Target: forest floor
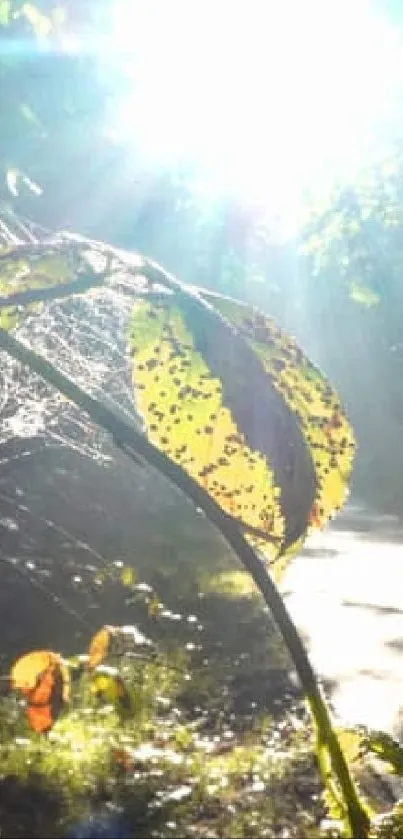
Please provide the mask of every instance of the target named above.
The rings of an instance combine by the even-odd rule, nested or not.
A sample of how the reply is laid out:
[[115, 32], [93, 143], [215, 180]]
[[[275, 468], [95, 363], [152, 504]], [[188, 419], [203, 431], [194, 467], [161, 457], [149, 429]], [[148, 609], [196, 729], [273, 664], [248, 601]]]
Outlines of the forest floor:
[[[132, 698], [132, 714], [123, 716], [112, 704], [95, 702], [84, 679], [75, 686], [73, 702], [47, 737], [33, 734], [28, 728], [23, 707], [14, 695], [0, 700], [0, 830], [3, 837], [86, 836], [75, 826], [81, 819], [100, 818], [104, 836], [168, 839], [187, 837], [219, 839], [251, 837], [317, 837], [326, 835], [326, 813], [315, 759], [313, 729], [280, 640], [248, 577], [224, 559], [215, 576], [178, 588], [178, 572], [167, 575], [149, 565], [146, 585], [139, 576], [115, 590], [113, 579], [107, 584], [105, 603], [111, 605], [114, 591], [120, 610], [125, 603], [135, 623], [152, 638], [162, 655], [159, 660], [136, 662], [128, 658], [118, 664]], [[403, 533], [396, 519], [374, 516], [352, 506], [326, 532], [310, 540], [302, 556], [292, 563], [283, 585], [291, 612], [307, 639], [314, 665], [324, 681], [340, 724], [361, 723], [399, 733], [403, 688], [400, 660], [403, 638], [401, 545]], [[394, 796], [383, 798], [382, 784], [371, 787], [381, 810], [390, 806]], [[149, 611], [150, 583], [160, 601], [156, 616]], [[46, 626], [41, 626], [38, 638], [45, 637]]]

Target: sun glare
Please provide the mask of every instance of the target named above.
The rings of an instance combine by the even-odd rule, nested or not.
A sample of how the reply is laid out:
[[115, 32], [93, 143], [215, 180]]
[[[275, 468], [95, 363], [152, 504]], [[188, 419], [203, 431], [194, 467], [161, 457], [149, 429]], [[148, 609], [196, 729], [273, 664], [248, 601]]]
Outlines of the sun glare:
[[373, 153], [397, 112], [403, 82], [403, 56], [399, 32], [375, 16], [365, 0], [340, 0], [337, 4], [323, 0], [281, 0], [256, 0], [185, 2], [181, 0], [139, 2], [124, 0], [116, 3], [109, 39], [108, 64], [126, 77], [125, 94], [117, 97], [112, 110], [114, 136], [144, 154], [151, 163], [165, 165], [180, 161], [192, 162], [220, 189], [237, 193], [281, 210], [296, 207], [305, 189], [320, 189], [336, 177], [352, 178], [360, 165]]

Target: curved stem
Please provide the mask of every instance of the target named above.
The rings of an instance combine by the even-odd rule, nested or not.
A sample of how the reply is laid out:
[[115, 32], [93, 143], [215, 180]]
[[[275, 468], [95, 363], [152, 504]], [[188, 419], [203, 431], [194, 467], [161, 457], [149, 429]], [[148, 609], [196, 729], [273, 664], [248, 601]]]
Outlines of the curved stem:
[[129, 456], [135, 459], [142, 458], [174, 484], [200, 508], [221, 533], [250, 574], [272, 613], [292, 659], [308, 701], [316, 725], [319, 744], [327, 749], [333, 771], [339, 786], [346, 814], [350, 836], [356, 839], [365, 839], [369, 829], [369, 817], [360, 799], [338, 739], [333, 727], [329, 711], [303, 643], [275, 583], [253, 549], [244, 538], [237, 523], [230, 518], [208, 494], [204, 489], [130, 424], [87, 393], [45, 359], [0, 327], [0, 348], [28, 367], [47, 381], [88, 414], [93, 421], [111, 434], [115, 442]]

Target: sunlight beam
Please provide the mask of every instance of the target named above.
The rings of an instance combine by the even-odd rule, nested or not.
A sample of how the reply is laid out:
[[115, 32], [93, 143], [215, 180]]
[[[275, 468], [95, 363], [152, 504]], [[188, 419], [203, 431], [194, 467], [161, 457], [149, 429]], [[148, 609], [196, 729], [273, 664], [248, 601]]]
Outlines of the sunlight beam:
[[110, 118], [115, 137], [157, 166], [191, 162], [221, 189], [284, 209], [297, 204], [305, 188], [319, 189], [337, 177], [350, 178], [381, 141], [400, 102], [403, 88], [403, 55], [400, 32], [375, 16], [366, 0], [340, 0], [338, 4], [318, 0], [271, 2], [201, 2], [186, 3], [182, 0], [138, 2], [121, 0], [115, 3], [105, 60], [109, 72], [125, 78], [124, 93], [115, 95]]

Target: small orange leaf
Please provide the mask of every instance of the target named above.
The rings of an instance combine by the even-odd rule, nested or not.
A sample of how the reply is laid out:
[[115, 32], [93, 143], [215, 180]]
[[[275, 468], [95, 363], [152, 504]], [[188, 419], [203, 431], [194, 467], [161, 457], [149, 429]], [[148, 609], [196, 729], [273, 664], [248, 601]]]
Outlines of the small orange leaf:
[[42, 706], [35, 706], [27, 705], [27, 716], [31, 728], [38, 733], [47, 733], [53, 727], [55, 720], [53, 717], [51, 705], [47, 704]]
[[104, 660], [108, 654], [111, 640], [111, 633], [109, 627], [104, 626], [94, 635], [91, 641], [88, 652], [89, 656], [88, 665], [88, 669], [92, 670]]
[[48, 650], [41, 650], [32, 652], [18, 659], [11, 671], [11, 684], [13, 688], [21, 691], [27, 699], [27, 716], [32, 729], [40, 733], [45, 733], [50, 730], [57, 719], [64, 704], [69, 701], [70, 693], [70, 671], [58, 654]]
[[24, 655], [17, 659], [11, 670], [10, 677], [12, 689], [20, 690], [25, 694], [35, 688], [39, 677], [55, 661], [59, 662], [60, 658], [58, 654], [48, 650], [38, 650]]

